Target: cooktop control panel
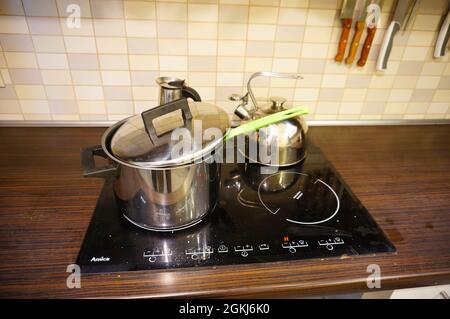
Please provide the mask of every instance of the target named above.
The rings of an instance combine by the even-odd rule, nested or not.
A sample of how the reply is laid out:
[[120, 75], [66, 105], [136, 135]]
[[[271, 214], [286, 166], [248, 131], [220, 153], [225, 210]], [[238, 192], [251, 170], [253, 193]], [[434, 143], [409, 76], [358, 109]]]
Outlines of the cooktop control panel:
[[143, 258], [148, 260], [149, 263], [161, 262], [166, 263], [169, 259], [173, 258], [175, 254], [185, 254], [185, 259], [200, 260], [204, 260], [211, 259], [215, 255], [219, 258], [243, 258], [276, 254], [291, 253], [289, 254], [303, 253], [302, 249], [325, 249], [329, 251], [334, 250], [336, 245], [342, 245], [346, 242], [339, 237], [319, 240], [310, 244], [305, 240], [291, 240], [286, 235], [281, 245], [272, 246], [267, 243], [234, 245], [222, 244], [215, 247], [208, 246], [191, 248], [184, 249], [184, 252], [174, 252], [171, 248], [157, 247], [143, 250]]
[[[275, 246], [266, 243], [231, 245], [223, 243], [215, 247], [208, 246], [191, 248], [184, 249], [184, 252], [174, 252], [171, 248], [157, 247], [143, 250], [143, 258], [150, 263], [155, 263], [157, 262], [166, 263], [173, 258], [175, 254], [180, 254], [185, 256], [186, 262], [191, 259], [195, 261], [200, 260], [204, 261], [215, 257], [215, 259], [221, 258], [225, 259], [232, 258], [253, 258], [257, 257], [284, 254], [301, 254], [305, 253], [307, 249], [324, 249], [330, 251], [335, 250], [336, 245], [344, 245], [345, 241], [339, 237], [324, 239], [312, 242], [311, 245], [305, 240], [291, 240], [288, 236], [284, 236], [283, 241], [279, 244], [271, 244]], [[178, 257], [182, 260], [182, 255]], [[357, 254], [354, 250], [352, 253]]]
[[395, 249], [366, 210], [318, 148], [310, 144], [306, 160], [297, 165], [268, 174], [261, 174], [260, 167], [252, 164], [221, 164], [221, 189], [217, 204], [200, 223], [186, 229], [168, 233], [143, 230], [129, 223], [120, 212], [115, 202], [112, 177], [106, 180], [77, 260], [83, 272], [107, 272], [226, 265], [293, 260], [312, 258], [325, 258], [394, 252]]

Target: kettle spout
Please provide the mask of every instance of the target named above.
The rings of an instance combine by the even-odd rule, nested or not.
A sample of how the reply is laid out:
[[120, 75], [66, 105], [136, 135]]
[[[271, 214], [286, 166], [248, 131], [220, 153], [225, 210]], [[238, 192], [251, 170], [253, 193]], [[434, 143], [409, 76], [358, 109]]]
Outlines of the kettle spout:
[[235, 109], [234, 114], [235, 114], [241, 119], [246, 120], [250, 120], [251, 118], [251, 114], [249, 110], [243, 105], [245, 104], [241, 104]]

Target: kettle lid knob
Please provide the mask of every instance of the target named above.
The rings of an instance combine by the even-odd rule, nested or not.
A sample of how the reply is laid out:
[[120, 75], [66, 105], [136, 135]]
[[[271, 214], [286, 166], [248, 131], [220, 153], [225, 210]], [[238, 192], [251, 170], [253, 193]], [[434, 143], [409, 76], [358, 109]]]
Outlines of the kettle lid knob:
[[280, 109], [282, 108], [284, 103], [287, 101], [284, 97], [278, 96], [272, 96], [269, 98], [272, 104], [272, 108]]

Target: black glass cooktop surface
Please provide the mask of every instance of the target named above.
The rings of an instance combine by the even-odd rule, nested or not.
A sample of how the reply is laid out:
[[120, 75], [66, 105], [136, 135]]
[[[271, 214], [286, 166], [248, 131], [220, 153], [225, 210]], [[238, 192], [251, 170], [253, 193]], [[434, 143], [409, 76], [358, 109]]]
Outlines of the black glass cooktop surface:
[[123, 217], [115, 203], [112, 178], [106, 179], [77, 260], [82, 272], [108, 272], [227, 265], [295, 260], [311, 258], [323, 258], [394, 252], [395, 248], [319, 149], [310, 143], [307, 158], [296, 166], [261, 175], [260, 167], [254, 164], [221, 164], [221, 185], [218, 203], [199, 224], [186, 229], [168, 233], [155, 232], [141, 229], [133, 225]]

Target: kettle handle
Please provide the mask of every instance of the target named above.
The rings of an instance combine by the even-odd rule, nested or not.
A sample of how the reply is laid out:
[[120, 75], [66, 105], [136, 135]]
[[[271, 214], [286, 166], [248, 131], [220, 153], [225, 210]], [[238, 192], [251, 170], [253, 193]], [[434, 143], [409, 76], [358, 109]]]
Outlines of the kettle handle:
[[190, 125], [192, 119], [192, 115], [188, 104], [187, 99], [183, 98], [159, 106], [155, 108], [142, 112], [141, 115], [144, 123], [145, 129], [150, 138], [155, 145], [159, 144], [159, 138], [154, 127], [153, 122], [156, 118], [160, 117], [178, 110], [181, 110], [184, 123], [184, 127]]
[[192, 88], [187, 86], [183, 86], [182, 91], [182, 96], [186, 98], [190, 98], [197, 102], [201, 102], [201, 98], [199, 94], [196, 90]]
[[257, 72], [252, 74], [248, 80], [247, 84], [247, 88], [248, 94], [250, 97], [253, 103], [253, 105], [255, 109], [259, 109], [257, 101], [251, 87], [251, 83], [254, 78], [262, 76], [265, 77], [285, 78], [296, 79], [303, 79], [303, 77], [298, 74], [285, 73], [273, 72], [268, 72], [265, 71], [261, 72]]

